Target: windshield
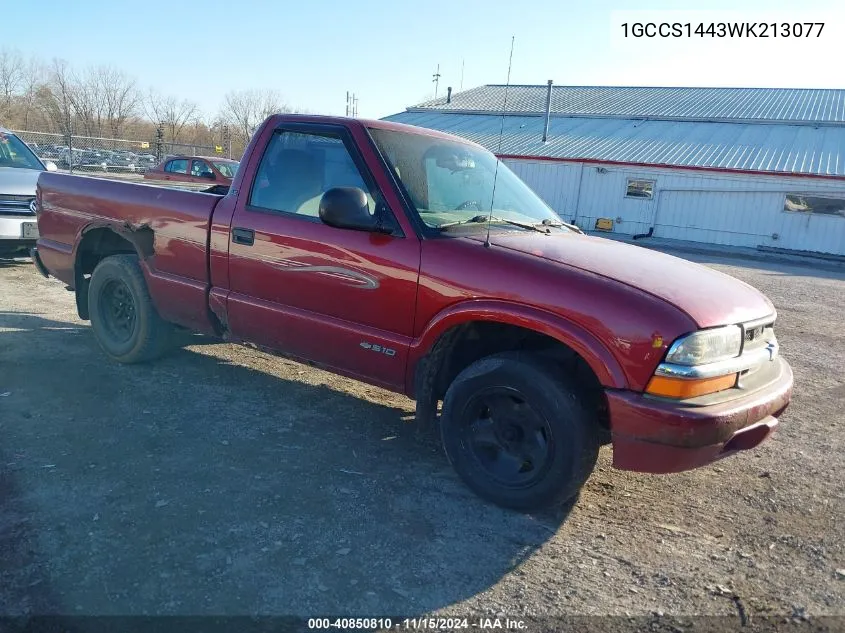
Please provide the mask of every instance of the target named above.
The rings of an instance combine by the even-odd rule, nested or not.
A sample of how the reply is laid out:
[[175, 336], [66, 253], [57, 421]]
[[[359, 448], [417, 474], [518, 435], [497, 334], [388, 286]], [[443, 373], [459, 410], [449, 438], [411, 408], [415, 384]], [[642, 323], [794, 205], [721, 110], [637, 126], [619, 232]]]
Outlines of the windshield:
[[21, 168], [43, 170], [44, 166], [40, 162], [30, 148], [17, 137], [8, 133], [0, 132], [0, 167], [6, 167]]
[[492, 215], [494, 223], [500, 223], [503, 227], [513, 227], [505, 221], [522, 223], [528, 225], [558, 225], [561, 221], [560, 217], [549, 207], [503, 163], [486, 150], [463, 143], [416, 134], [371, 128], [370, 132], [380, 150], [397, 174], [423, 222], [431, 228], [443, 228], [460, 224], [486, 226], [487, 218]]
[[227, 178], [234, 178], [235, 173], [239, 164], [240, 163], [234, 162], [216, 162], [216, 161], [212, 164], [219, 170], [221, 174]]

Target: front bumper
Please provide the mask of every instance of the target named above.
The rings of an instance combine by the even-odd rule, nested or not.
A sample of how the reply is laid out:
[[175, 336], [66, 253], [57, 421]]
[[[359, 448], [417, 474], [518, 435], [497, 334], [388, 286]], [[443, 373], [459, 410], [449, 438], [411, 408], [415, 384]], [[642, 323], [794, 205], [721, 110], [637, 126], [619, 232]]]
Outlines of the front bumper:
[[36, 216], [32, 215], [0, 215], [0, 240], [4, 241], [8, 240], [21, 241], [25, 240], [33, 242], [37, 239], [37, 235], [24, 238], [23, 231], [23, 227], [24, 223], [32, 224], [37, 222]]
[[793, 384], [792, 370], [782, 358], [778, 357], [773, 362], [777, 364], [773, 379], [761, 388], [730, 401], [704, 406], [691, 406], [626, 391], [610, 391], [606, 392], [609, 408], [614, 456], [613, 466], [620, 469], [651, 473], [670, 473], [693, 469], [741, 451], [753, 449], [769, 437], [778, 424], [777, 419], [787, 407], [791, 399]]
[[0, 252], [7, 254], [16, 252], [22, 250], [26, 250], [30, 247], [35, 245], [37, 237], [37, 229], [35, 235], [28, 235], [24, 238], [24, 223], [37, 225], [37, 220], [35, 216], [29, 215], [0, 215]]

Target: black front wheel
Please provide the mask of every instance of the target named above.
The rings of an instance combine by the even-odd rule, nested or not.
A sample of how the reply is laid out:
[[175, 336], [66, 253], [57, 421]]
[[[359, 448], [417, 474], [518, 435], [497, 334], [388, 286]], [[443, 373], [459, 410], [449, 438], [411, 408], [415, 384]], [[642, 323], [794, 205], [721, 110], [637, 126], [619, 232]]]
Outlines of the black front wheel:
[[88, 291], [88, 303], [93, 332], [98, 343], [106, 354], [121, 363], [135, 363], [151, 360], [166, 352], [172, 339], [173, 327], [158, 316], [148, 291], [137, 257], [133, 255], [114, 255], [105, 258], [97, 265], [92, 275]]
[[600, 442], [598, 423], [583, 405], [576, 389], [549, 362], [521, 353], [504, 353], [482, 359], [468, 367], [456, 377], [445, 396], [441, 421], [441, 435], [447, 456], [461, 478], [479, 496], [500, 506], [525, 511], [531, 511], [562, 503], [576, 495], [594, 467]]

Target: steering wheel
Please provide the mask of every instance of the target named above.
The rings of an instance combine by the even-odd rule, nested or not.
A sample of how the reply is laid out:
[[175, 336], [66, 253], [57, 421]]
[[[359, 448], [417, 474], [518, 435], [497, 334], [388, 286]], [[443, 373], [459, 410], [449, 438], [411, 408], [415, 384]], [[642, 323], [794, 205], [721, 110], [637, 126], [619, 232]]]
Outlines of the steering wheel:
[[480, 202], [473, 200], [466, 200], [456, 207], [455, 210], [465, 210], [475, 205], [476, 210], [481, 211], [481, 207]]

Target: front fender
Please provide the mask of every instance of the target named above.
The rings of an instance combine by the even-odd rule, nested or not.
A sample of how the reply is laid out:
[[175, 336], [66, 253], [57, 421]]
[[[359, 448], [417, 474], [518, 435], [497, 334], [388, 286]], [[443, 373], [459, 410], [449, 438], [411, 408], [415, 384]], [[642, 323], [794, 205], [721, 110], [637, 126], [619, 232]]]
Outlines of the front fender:
[[605, 344], [584, 328], [555, 314], [540, 309], [500, 300], [471, 300], [452, 305], [433, 317], [421, 335], [410, 346], [406, 377], [406, 392], [412, 394], [417, 364], [434, 346], [441, 336], [456, 326], [473, 321], [490, 321], [517, 326], [549, 336], [566, 345], [579, 354], [590, 367], [605, 388], [627, 389], [628, 382], [620, 364]]

